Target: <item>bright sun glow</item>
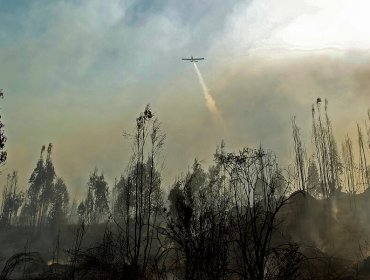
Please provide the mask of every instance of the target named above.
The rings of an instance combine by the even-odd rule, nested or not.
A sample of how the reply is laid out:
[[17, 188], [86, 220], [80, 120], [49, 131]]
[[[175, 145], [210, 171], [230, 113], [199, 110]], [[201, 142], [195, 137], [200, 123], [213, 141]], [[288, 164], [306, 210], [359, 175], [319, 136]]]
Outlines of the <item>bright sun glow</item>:
[[310, 3], [318, 11], [312, 13], [299, 16], [284, 28], [278, 31], [277, 35], [284, 42], [289, 45], [304, 48], [323, 48], [327, 47], [350, 48], [366, 48], [370, 47], [370, 17], [368, 13], [370, 9], [370, 2], [363, 0], [329, 0], [315, 1], [311, 0]]
[[236, 46], [248, 47], [249, 49], [284, 48], [313, 49], [329, 48], [350, 49], [354, 48], [359, 49], [365, 49], [370, 48], [370, 1], [361, 0], [258, 0], [234, 10], [234, 14], [230, 18], [227, 26], [229, 27], [227, 40], [231, 43], [231, 48], [238, 48]]

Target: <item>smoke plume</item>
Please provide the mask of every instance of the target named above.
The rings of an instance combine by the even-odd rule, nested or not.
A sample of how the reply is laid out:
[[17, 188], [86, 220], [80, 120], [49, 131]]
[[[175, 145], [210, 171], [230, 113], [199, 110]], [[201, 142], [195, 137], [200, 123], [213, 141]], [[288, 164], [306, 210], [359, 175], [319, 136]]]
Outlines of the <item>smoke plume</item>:
[[195, 62], [193, 62], [194, 66], [196, 72], [203, 91], [203, 94], [206, 101], [206, 105], [215, 121], [224, 128], [225, 128], [225, 124], [220, 111], [218, 108], [214, 99], [209, 92], [209, 90], [206, 84], [200, 71]]

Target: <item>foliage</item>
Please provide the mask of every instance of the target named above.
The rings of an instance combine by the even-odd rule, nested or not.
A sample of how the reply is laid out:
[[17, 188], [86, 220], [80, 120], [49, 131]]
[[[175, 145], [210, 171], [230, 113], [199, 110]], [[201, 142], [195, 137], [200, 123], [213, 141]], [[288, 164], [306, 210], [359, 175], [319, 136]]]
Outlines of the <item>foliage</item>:
[[87, 184], [88, 188], [88, 192], [85, 200], [81, 202], [78, 208], [78, 212], [80, 216], [86, 223], [90, 224], [95, 224], [103, 222], [106, 219], [109, 212], [109, 207], [108, 200], [109, 194], [108, 185], [102, 172], [99, 176], [97, 168], [95, 169], [92, 174], [90, 174], [89, 180]]
[[57, 177], [51, 157], [52, 149], [52, 144], [50, 143], [47, 149], [46, 160], [43, 155], [45, 151], [45, 146], [42, 147], [40, 157], [32, 174], [29, 180], [29, 187], [25, 196], [25, 202], [22, 208], [20, 216], [20, 223], [34, 227], [41, 227], [47, 224], [52, 224], [56, 226], [66, 221], [67, 212], [69, 200], [67, 189], [62, 179]]
[[[1, 119], [1, 114], [0, 117], [0, 164], [6, 163], [5, 162], [7, 158], [7, 152], [5, 149], [5, 144], [7, 140], [4, 129], [4, 125]], [[4, 96], [4, 94], [1, 88], [0, 91], [0, 98], [3, 98]]]
[[24, 193], [18, 190], [18, 175], [16, 171], [11, 174], [7, 174], [7, 181], [5, 187], [3, 191], [3, 196], [1, 209], [0, 224], [3, 226], [8, 226], [17, 222], [18, 214], [19, 210], [22, 205], [24, 200]]

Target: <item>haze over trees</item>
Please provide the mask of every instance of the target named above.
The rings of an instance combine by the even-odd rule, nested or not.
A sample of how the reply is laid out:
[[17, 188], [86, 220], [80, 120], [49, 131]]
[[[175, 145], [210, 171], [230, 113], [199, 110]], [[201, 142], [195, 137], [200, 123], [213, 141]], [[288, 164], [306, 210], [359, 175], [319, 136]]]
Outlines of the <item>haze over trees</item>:
[[[138, 116], [131, 132], [126, 132], [125, 137], [131, 141], [132, 149], [129, 162], [113, 185], [109, 186], [102, 171], [96, 167], [86, 179], [86, 195], [71, 201], [68, 187], [55, 169], [52, 154], [54, 145], [43, 146], [27, 186], [19, 186], [17, 171], [9, 173], [3, 192], [0, 217], [1, 233], [23, 231], [28, 233], [23, 251], [5, 262], [1, 280], [15, 274], [30, 277], [30, 267], [41, 260], [41, 254], [30, 251], [31, 246], [37, 248], [37, 239], [44, 234], [52, 236], [52, 258], [48, 249], [42, 252], [52, 261], [37, 274], [40, 279], [250, 279], [256, 280], [275, 279], [367, 279], [366, 239], [362, 237], [370, 234], [370, 230], [362, 224], [369, 220], [360, 212], [370, 197], [369, 186], [370, 112], [366, 121], [365, 134], [357, 123], [357, 138], [353, 141], [348, 134], [338, 149], [326, 99], [322, 110], [322, 99], [318, 98], [312, 108], [311, 145], [305, 143], [296, 117], [292, 119], [292, 150], [295, 156], [291, 167], [283, 168], [273, 152], [263, 148], [242, 147], [237, 151], [228, 151], [223, 141], [215, 151], [213, 164], [206, 169], [197, 158], [189, 170], [175, 179], [171, 186], [163, 186], [163, 152], [166, 137], [161, 127], [161, 123], [148, 104]], [[338, 238], [340, 242], [351, 244], [340, 249], [358, 256], [347, 260], [332, 254], [329, 238]], [[351, 231], [351, 241], [342, 228]], [[316, 231], [308, 227], [312, 223], [316, 226]], [[4, 134], [0, 141], [6, 142]]]
[[[328, 112], [328, 100], [325, 99], [324, 112], [322, 112], [322, 102], [321, 98], [317, 98], [316, 102], [312, 107], [312, 148], [310, 157], [307, 159], [307, 152], [300, 134], [300, 129], [297, 125], [294, 117], [292, 123], [295, 160], [296, 178], [301, 189], [310, 193], [319, 198], [328, 198], [342, 192], [353, 194], [365, 191], [370, 187], [369, 166], [367, 162], [370, 147], [369, 145], [367, 150], [361, 127], [357, 122], [357, 147], [355, 147], [351, 138], [347, 134], [341, 146], [342, 154], [337, 146], [337, 142], [334, 136], [332, 124]], [[369, 120], [365, 121], [365, 129], [369, 132], [370, 123]]]
[[89, 224], [97, 224], [103, 222], [106, 218], [109, 212], [108, 198], [109, 194], [108, 185], [104, 178], [103, 172], [99, 175], [96, 168], [90, 176], [87, 184], [88, 190], [85, 200], [80, 203], [77, 210], [81, 220], [82, 220]]
[[[66, 186], [64, 183], [62, 178], [57, 177], [51, 157], [53, 145], [50, 142], [46, 150], [44, 145], [41, 149], [40, 156], [35, 168], [30, 177], [28, 190], [26, 191], [25, 198], [25, 202], [22, 208], [19, 219], [21, 223], [33, 227], [42, 227], [47, 224], [52, 224], [56, 226], [66, 221], [67, 210], [68, 210], [69, 197]], [[45, 149], [46, 151], [46, 158], [44, 157]]]
[[6, 184], [3, 191], [1, 212], [0, 223], [3, 227], [8, 226], [12, 224], [17, 224], [18, 213], [23, 203], [24, 199], [24, 194], [18, 190], [18, 175], [15, 170], [12, 174], [8, 174]]

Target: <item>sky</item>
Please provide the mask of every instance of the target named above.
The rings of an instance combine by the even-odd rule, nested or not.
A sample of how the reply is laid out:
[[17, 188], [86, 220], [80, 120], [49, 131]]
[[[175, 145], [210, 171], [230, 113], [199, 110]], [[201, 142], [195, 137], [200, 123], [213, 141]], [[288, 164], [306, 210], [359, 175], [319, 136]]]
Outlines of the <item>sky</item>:
[[[133, 130], [137, 116], [148, 103], [162, 123], [162, 127], [167, 136], [163, 155], [165, 184], [170, 184], [174, 179], [187, 171], [196, 157], [206, 166], [211, 164], [214, 151], [223, 138], [231, 151], [247, 146], [256, 147], [260, 145], [275, 152], [282, 163], [288, 164], [292, 157], [291, 117], [296, 116], [307, 145], [310, 145], [311, 104], [319, 97], [329, 99], [329, 109], [338, 142], [348, 133], [355, 140], [354, 129], [357, 121], [363, 124], [370, 104], [370, 19], [367, 14], [370, 4], [362, 0], [249, 0], [205, 0], [173, 1], [159, 0], [112, 0], [108, 1], [48, 0], [0, 0], [0, 85], [6, 96], [1, 102], [1, 114], [6, 126], [8, 161], [2, 168], [0, 184], [3, 185], [7, 173], [18, 170], [20, 186], [26, 188], [28, 179], [38, 159], [41, 146], [52, 142], [54, 146], [53, 158], [57, 174], [63, 178], [74, 196], [79, 197], [85, 193], [88, 177], [95, 167], [103, 171], [110, 185], [124, 170], [131, 153], [129, 140], [123, 137], [123, 131]], [[209, 93], [213, 98], [225, 124], [218, 123], [209, 111], [194, 66], [180, 59], [191, 55], [205, 57], [198, 65]]]

